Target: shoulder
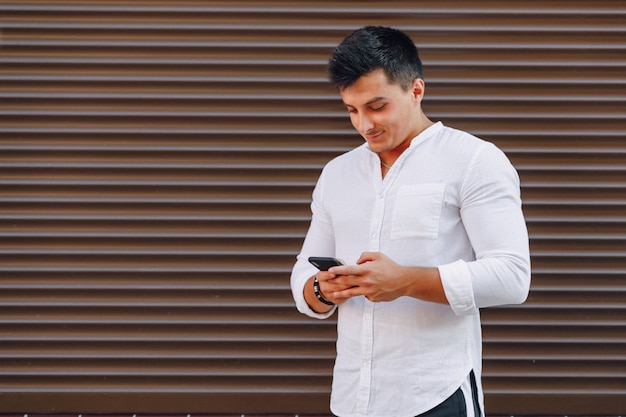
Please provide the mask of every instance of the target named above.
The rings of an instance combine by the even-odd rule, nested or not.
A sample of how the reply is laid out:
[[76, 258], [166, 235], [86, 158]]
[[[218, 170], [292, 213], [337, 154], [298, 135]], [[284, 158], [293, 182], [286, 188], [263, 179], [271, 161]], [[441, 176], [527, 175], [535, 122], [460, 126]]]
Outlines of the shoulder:
[[442, 126], [440, 133], [440, 140], [445, 141], [449, 145], [453, 146], [458, 149], [465, 150], [474, 148], [475, 149], [482, 147], [488, 142], [466, 131], [446, 126]]
[[478, 160], [487, 161], [491, 161], [500, 163], [509, 161], [503, 150], [493, 143], [478, 137], [468, 132], [445, 126], [441, 130], [440, 141], [444, 143], [449, 152], [469, 159], [475, 162]]

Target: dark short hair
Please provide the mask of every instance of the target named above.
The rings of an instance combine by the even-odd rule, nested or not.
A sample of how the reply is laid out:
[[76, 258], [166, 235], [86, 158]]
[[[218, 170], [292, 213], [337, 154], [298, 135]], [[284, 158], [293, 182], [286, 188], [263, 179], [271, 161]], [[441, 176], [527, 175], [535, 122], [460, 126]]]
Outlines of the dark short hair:
[[328, 71], [330, 81], [337, 89], [341, 90], [350, 86], [362, 76], [378, 69], [384, 70], [390, 82], [398, 84], [406, 91], [416, 78], [423, 78], [422, 65], [416, 46], [408, 36], [397, 29], [379, 26], [366, 26], [351, 33], [336, 47], [329, 60]]

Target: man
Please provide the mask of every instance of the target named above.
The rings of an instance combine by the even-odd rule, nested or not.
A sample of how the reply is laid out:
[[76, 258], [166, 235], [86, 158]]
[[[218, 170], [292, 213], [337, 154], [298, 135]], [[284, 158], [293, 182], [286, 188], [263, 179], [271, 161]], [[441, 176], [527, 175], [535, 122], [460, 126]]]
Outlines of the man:
[[[321, 319], [329, 317], [338, 309], [338, 338], [331, 397], [331, 411], [340, 417], [353, 416], [484, 416], [481, 365], [482, 347], [479, 308], [524, 302], [529, 292], [530, 268], [527, 228], [522, 214], [518, 175], [504, 154], [492, 144], [429, 119], [420, 108], [425, 90], [419, 53], [410, 38], [395, 28], [365, 27], [348, 35], [332, 54], [329, 64], [330, 81], [337, 87], [354, 127], [365, 140], [364, 144], [330, 161], [324, 168], [313, 193], [311, 224], [291, 276], [292, 290], [299, 312]], [[308, 256], [327, 256], [340, 258], [344, 264], [321, 272], [307, 262]]]

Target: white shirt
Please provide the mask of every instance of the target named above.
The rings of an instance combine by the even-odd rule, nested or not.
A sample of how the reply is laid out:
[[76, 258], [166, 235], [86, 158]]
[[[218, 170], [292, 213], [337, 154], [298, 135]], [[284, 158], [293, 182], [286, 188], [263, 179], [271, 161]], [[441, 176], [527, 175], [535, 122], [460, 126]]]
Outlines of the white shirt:
[[327, 318], [335, 311], [320, 315], [309, 308], [303, 296], [304, 284], [318, 271], [306, 261], [309, 256], [335, 256], [353, 265], [363, 251], [380, 251], [404, 266], [438, 267], [449, 306], [403, 297], [391, 302], [373, 303], [363, 297], [354, 297], [338, 307], [338, 336], [331, 397], [331, 411], [342, 417], [354, 416], [409, 417], [429, 410], [444, 401], [465, 382], [472, 368], [476, 374], [482, 410], [481, 362], [482, 346], [479, 308], [524, 302], [530, 283], [530, 263], [527, 231], [521, 208], [518, 174], [504, 154], [492, 144], [461, 131], [436, 123], [418, 135], [382, 179], [379, 157], [365, 144], [330, 161], [324, 168], [313, 193], [311, 225], [291, 275], [292, 291], [299, 311], [312, 317]]

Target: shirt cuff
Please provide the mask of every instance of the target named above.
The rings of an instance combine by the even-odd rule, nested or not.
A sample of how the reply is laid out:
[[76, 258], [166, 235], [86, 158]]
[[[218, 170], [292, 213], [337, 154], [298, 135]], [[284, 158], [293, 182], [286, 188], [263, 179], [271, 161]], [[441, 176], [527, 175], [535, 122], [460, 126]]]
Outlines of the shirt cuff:
[[325, 319], [330, 317], [334, 313], [337, 308], [335, 305], [329, 312], [323, 313], [317, 313], [316, 311], [312, 310], [310, 306], [306, 302], [302, 296], [302, 299], [297, 301], [296, 303], [298, 311], [310, 317], [318, 319]]
[[460, 260], [453, 263], [444, 265], [438, 267], [442, 283], [446, 297], [452, 309], [457, 316], [461, 316], [474, 314], [479, 312], [475, 302], [470, 271], [465, 261]]

